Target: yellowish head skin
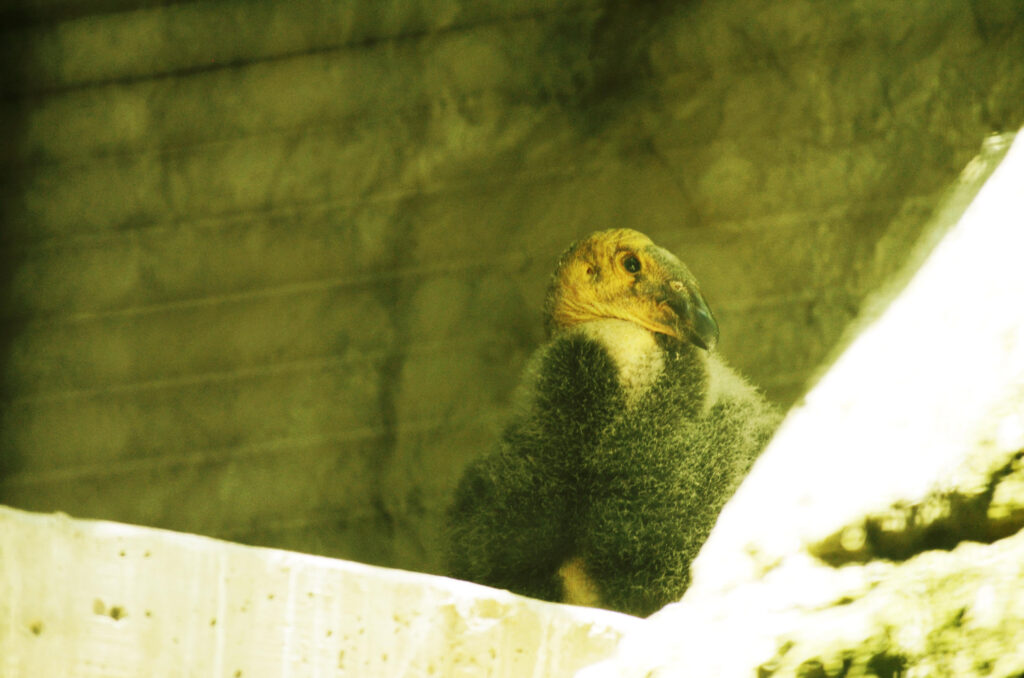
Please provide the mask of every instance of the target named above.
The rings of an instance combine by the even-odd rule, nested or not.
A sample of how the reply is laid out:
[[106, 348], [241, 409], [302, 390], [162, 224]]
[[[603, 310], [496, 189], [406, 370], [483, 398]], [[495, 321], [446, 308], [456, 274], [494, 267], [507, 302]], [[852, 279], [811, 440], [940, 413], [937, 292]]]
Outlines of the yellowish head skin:
[[692, 343], [704, 349], [712, 349], [718, 338], [718, 326], [691, 273], [672, 253], [654, 244], [645, 234], [629, 229], [614, 229], [594, 233], [586, 239], [573, 244], [562, 256], [554, 274], [545, 305], [549, 331], [553, 333], [595, 320], [614, 318], [634, 323], [654, 333]]

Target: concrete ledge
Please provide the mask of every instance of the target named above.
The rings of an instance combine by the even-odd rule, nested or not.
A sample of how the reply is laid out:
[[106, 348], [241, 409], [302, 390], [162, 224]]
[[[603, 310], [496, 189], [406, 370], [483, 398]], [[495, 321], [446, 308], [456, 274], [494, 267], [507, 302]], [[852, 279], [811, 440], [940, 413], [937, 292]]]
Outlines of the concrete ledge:
[[626, 615], [545, 603], [450, 579], [270, 549], [249, 547], [197, 536], [107, 522], [78, 520], [62, 515], [40, 515], [0, 507], [0, 676], [224, 676], [242, 678], [265, 676], [570, 676], [579, 668], [610, 655], [624, 632], [640, 621]]

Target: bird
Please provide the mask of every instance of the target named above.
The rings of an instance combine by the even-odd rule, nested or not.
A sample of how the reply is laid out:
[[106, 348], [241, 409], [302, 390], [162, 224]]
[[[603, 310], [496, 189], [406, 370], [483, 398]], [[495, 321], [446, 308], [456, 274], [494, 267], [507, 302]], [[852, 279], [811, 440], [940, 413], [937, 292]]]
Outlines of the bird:
[[543, 305], [547, 339], [529, 359], [513, 399], [510, 418], [494, 448], [465, 465], [446, 515], [444, 556], [450, 576], [549, 601], [604, 608], [643, 617], [680, 598], [690, 583], [689, 567], [724, 506], [767, 443], [782, 418], [774, 405], [718, 355], [719, 325], [692, 273], [676, 256], [633, 229], [601, 230], [570, 245], [557, 262]]

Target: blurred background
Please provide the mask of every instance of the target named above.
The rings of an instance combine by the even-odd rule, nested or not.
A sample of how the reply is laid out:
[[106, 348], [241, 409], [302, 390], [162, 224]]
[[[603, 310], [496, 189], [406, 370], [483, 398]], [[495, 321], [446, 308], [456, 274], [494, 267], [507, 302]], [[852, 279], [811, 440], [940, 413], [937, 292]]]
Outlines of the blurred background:
[[991, 132], [1015, 130], [1024, 122], [1024, 5], [1018, 0], [725, 0], [628, 2], [624, 0], [282, 0], [163, 2], [155, 0], [7, 0], [0, 11], [0, 130], [0, 504], [129, 522], [435, 573], [444, 506], [465, 462], [489, 449], [502, 426], [522, 365], [543, 337], [541, 302], [554, 261], [572, 240], [604, 227], [635, 227], [678, 254], [696, 274], [721, 324], [721, 353], [783, 408], [794, 404], [869, 292], [894, 271], [941, 195]]

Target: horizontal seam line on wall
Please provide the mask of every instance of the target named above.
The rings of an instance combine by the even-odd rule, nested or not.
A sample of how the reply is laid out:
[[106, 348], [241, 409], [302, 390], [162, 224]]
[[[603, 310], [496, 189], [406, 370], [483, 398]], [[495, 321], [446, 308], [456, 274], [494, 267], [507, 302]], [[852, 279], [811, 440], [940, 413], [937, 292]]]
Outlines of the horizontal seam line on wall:
[[[505, 22], [521, 22], [577, 14], [602, 12], [602, 7], [596, 2], [588, 3], [581, 2], [570, 7], [551, 11], [534, 11], [444, 27], [420, 29], [391, 35], [363, 38], [345, 43], [326, 44], [304, 50], [289, 50], [269, 53], [246, 60], [238, 59], [222, 62], [213, 67], [198, 63], [182, 66], [173, 70], [152, 71], [146, 74], [106, 77], [81, 80], [67, 84], [35, 89], [12, 89], [0, 94], [0, 101], [7, 102], [73, 93], [88, 89], [156, 81], [194, 74], [267, 63], [314, 55], [348, 51], [388, 42], [397, 42], [499, 25]], [[747, 50], [737, 49], [726, 58], [700, 61], [698, 66], [708, 70], [730, 69], [742, 74], [767, 69], [778, 72], [769, 61]], [[823, 48], [841, 49], [863, 44], [866, 48], [877, 48], [879, 41], [871, 36], [859, 36], [854, 38], [844, 37], [832, 41], [808, 42], [771, 50], [773, 58], [805, 52], [820, 52]], [[659, 73], [663, 78], [694, 71], [693, 58], [684, 61], [679, 69]], [[1015, 25], [1013, 19], [995, 25], [995, 32], [1008, 41], [1014, 36], [1008, 30]], [[883, 45], [899, 48], [905, 40], [899, 39], [881, 41]]]
[[[69, 314], [41, 314], [27, 318], [18, 331], [34, 331], [180, 312], [187, 312], [224, 305], [241, 304], [294, 296], [303, 296], [411, 278], [424, 278], [483, 270], [490, 272], [505, 272], [519, 270], [531, 261], [531, 256], [517, 253], [482, 262], [465, 262], [400, 268], [387, 274], [355, 276], [286, 284], [214, 295], [210, 295], [108, 310], [86, 311]], [[837, 292], [832, 285], [812, 288], [803, 287], [793, 291], [760, 295], [716, 303], [716, 311], [723, 314], [747, 312], [780, 307], [796, 303], [808, 303], [822, 298], [822, 292]]]
[[[0, 92], [0, 103], [22, 99], [37, 99], [95, 88], [130, 85], [136, 83], [178, 78], [200, 73], [212, 72], [324, 54], [350, 51], [377, 45], [451, 34], [515, 22], [524, 22], [544, 18], [599, 11], [600, 7], [596, 2], [586, 3], [576, 0], [576, 4], [549, 11], [538, 10], [445, 26], [410, 30], [389, 35], [369, 36], [348, 42], [331, 43], [308, 48], [263, 54], [250, 58], [238, 58], [211, 65], [207, 63], [196, 63], [167, 70], [157, 71], [144, 74], [107, 77], [35, 89], [11, 89]], [[112, 14], [130, 13], [137, 10], [129, 10]]]
[[302, 295], [333, 290], [360, 287], [410, 278], [424, 278], [452, 273], [472, 271], [482, 269], [502, 271], [520, 267], [528, 259], [523, 254], [510, 254], [495, 260], [484, 262], [454, 262], [444, 265], [424, 265], [412, 267], [404, 267], [380, 274], [366, 274], [276, 285], [214, 295], [208, 295], [107, 310], [85, 311], [64, 315], [41, 316], [28, 322], [43, 326], [65, 326], [117, 318], [127, 318], [183, 310], [189, 310], [234, 303]]
[[[504, 271], [521, 269], [541, 254], [526, 252], [516, 252], [483, 262], [463, 260], [437, 264], [398, 268], [385, 274], [368, 274], [276, 284], [270, 286], [195, 297], [186, 297], [139, 305], [73, 312], [45, 311], [33, 315], [19, 314], [0, 314], [0, 320], [14, 318], [32, 325], [47, 326], [62, 326], [99, 321], [110, 318], [131, 317], [176, 310], [185, 310], [228, 303], [371, 285], [379, 282], [466, 272], [483, 269]], [[844, 214], [847, 207], [838, 207], [831, 211], [813, 210], [739, 220], [725, 220], [715, 233], [745, 234], [755, 229], [769, 226], [776, 230], [780, 221], [792, 221], [794, 227], [808, 220], [823, 221]], [[880, 212], [889, 210], [895, 207], [926, 208], [934, 202], [934, 194], [880, 202], [874, 209]], [[138, 230], [95, 237], [103, 241], [127, 239], [137, 236]], [[764, 296], [738, 302], [738, 308], [754, 308]], [[46, 249], [70, 247], [67, 242], [52, 240]], [[150, 227], [154, 230], [174, 230], [166, 227]], [[221, 224], [234, 221], [236, 217], [221, 220]], [[17, 258], [8, 254], [8, 260]]]
[[[356, 276], [279, 284], [266, 287], [194, 297], [186, 297], [137, 305], [68, 312], [49, 310], [30, 315], [19, 313], [0, 314], [0, 321], [16, 319], [31, 327], [62, 327], [178, 310], [188, 310], [227, 303], [235, 303], [375, 285], [381, 282], [421, 278], [427, 279], [449, 273], [458, 273], [480, 270], [510, 271], [522, 268], [542, 255], [528, 252], [516, 252], [482, 262], [465, 260], [438, 264], [401, 267], [386, 273], [375, 274], [367, 273]], [[766, 304], [780, 303], [794, 295], [786, 293], [740, 300], [721, 306], [722, 309], [742, 310]], [[828, 219], [819, 210], [805, 213], [794, 213], [797, 219]], [[925, 206], [927, 199], [912, 199], [892, 201], [891, 207], [919, 201]], [[755, 218], [747, 222], [777, 222], [779, 217], [775, 214], [770, 218]]]
[[[106, 460], [102, 462], [64, 468], [16, 472], [0, 479], [0, 488], [62, 482], [84, 478], [111, 477], [184, 466], [199, 467], [228, 463], [233, 461], [292, 453], [296, 447], [308, 447], [336, 443], [359, 443], [372, 441], [388, 434], [385, 426], [359, 428], [343, 432], [276, 439], [245, 445], [219, 448], [188, 454], [156, 455], [139, 458], [126, 457]], [[432, 417], [398, 425], [398, 434], [414, 434], [440, 430], [470, 423], [479, 423], [486, 427], [504, 420], [507, 415], [506, 409], [494, 409], [488, 413], [457, 417]]]
[[[9, 8], [0, 12], [0, 19], [23, 16], [27, 18], [20, 23], [12, 22], [18, 28], [32, 29], [42, 26], [53, 27], [66, 22], [135, 12], [156, 10], [163, 6], [170, 8], [200, 5], [204, 0], [150, 0], [151, 4], [128, 6], [91, 12], [81, 10], [81, 4], [70, 0], [63, 0], [63, 4], [50, 0], [49, 6], [40, 10], [38, 6], [26, 5], [25, 0], [20, 0], [22, 7]], [[64, 12], [64, 15], [55, 15], [54, 12]]]
[[[93, 388], [77, 388], [65, 390], [45, 390], [0, 399], [0, 405], [26, 405], [52, 403], [158, 390], [172, 390], [214, 383], [224, 383], [285, 374], [330, 369], [352, 364], [380, 360], [388, 353], [387, 349], [377, 349], [350, 356], [331, 355], [295, 360], [268, 362], [234, 368], [229, 370], [198, 372], [131, 382], [116, 383]], [[768, 309], [817, 303], [821, 297], [820, 290], [807, 290], [798, 294], [780, 294], [751, 301], [717, 305], [717, 312], [722, 316], [736, 313], [743, 314], [762, 308]], [[415, 343], [405, 351], [409, 354], [422, 356], [449, 352], [452, 348], [497, 345], [506, 334], [498, 331], [488, 333]]]
[[[285, 208], [250, 207], [178, 218], [169, 223], [212, 221], [223, 221], [242, 218], [247, 215], [271, 214], [280, 210], [296, 214], [309, 209], [352, 208], [359, 206], [392, 203], [425, 198], [431, 198], [441, 195], [477, 192], [483, 189], [508, 186], [510, 177], [527, 183], [542, 185], [553, 177], [574, 177], [597, 174], [605, 168], [597, 161], [568, 165], [564, 164], [535, 168], [500, 176], [448, 182], [419, 182], [407, 187], [398, 187], [366, 193], [353, 193], [337, 198], [303, 201], [290, 201]], [[129, 227], [75, 234], [57, 234], [29, 240], [21, 238], [0, 240], [0, 251], [12, 251], [46, 242], [61, 240], [70, 242], [91, 238], [105, 238], [116, 232], [130, 238], [133, 233], [150, 228], [167, 228], [168, 221], [153, 221]]]
[[[9, 178], [21, 172], [49, 168], [76, 169], [90, 166], [95, 161], [132, 159], [152, 156], [163, 158], [198, 155], [202, 150], [218, 146], [231, 147], [246, 142], [290, 137], [309, 130], [328, 130], [344, 128], [354, 121], [365, 122], [369, 113], [377, 111], [380, 107], [372, 104], [341, 114], [310, 118], [293, 124], [255, 127], [244, 134], [220, 135], [189, 142], [121, 147], [116, 145], [112, 148], [12, 162], [0, 166], [0, 187], [15, 183]], [[499, 86], [491, 86], [462, 92], [460, 98], [466, 100], [496, 95], [514, 103], [511, 108], [534, 110], [545, 110], [558, 99], [559, 93], [540, 92], [533, 96], [524, 96], [524, 92]], [[435, 97], [418, 100], [411, 104], [400, 106], [388, 105], [389, 116], [381, 119], [400, 120], [418, 112], [431, 111], [439, 100]], [[807, 130], [807, 124], [794, 124], [781, 130], [800, 133], [812, 142], [821, 136]], [[841, 133], [839, 142], [830, 142], [832, 147], [854, 146], [857, 136], [851, 131]], [[702, 147], [709, 144], [701, 140], [671, 147], [682, 150]], [[732, 139], [762, 139], [763, 134], [751, 132], [745, 136], [733, 136]], [[692, 93], [687, 90], [676, 92], [674, 87], [669, 87], [667, 94], [693, 97]], [[879, 132], [875, 131], [870, 137], [877, 140]]]
[[[159, 160], [202, 155], [203, 151], [220, 147], [229, 149], [250, 142], [255, 143], [269, 140], [288, 139], [300, 133], [312, 131], [317, 132], [343, 129], [353, 122], [364, 122], [369, 112], [376, 110], [376, 106], [367, 106], [356, 111], [289, 125], [265, 127], [246, 134], [205, 138], [195, 142], [146, 146], [126, 149], [104, 150], [25, 163], [14, 163], [0, 166], [0, 188], [18, 184], [17, 180], [11, 181], [9, 175], [14, 176], [26, 170], [47, 169], [77, 170], [90, 167], [97, 162], [132, 160], [138, 158], [154, 157]], [[376, 119], [401, 120], [406, 114], [431, 110], [436, 100], [431, 99], [424, 102], [404, 107], [390, 107], [390, 111], [399, 111], [386, 117]], [[485, 89], [466, 92], [463, 99], [472, 99], [496, 92], [503, 93], [500, 89]], [[520, 109], [541, 109], [545, 107], [527, 103], [512, 107]], [[537, 103], [543, 104], [547, 99], [539, 96]]]
[[[294, 201], [278, 207], [255, 207], [178, 217], [171, 220], [151, 221], [125, 228], [115, 228], [103, 231], [55, 234], [31, 239], [17, 238], [0, 241], [0, 251], [7, 260], [16, 259], [16, 253], [23, 250], [65, 248], [92, 241], [128, 240], [143, 232], [165, 230], [175, 233], [183, 223], [187, 229], [200, 230], [198, 224], [213, 223], [213, 229], [223, 229], [232, 223], [262, 217], [269, 219], [297, 217], [308, 211], [324, 211], [354, 209], [368, 205], [377, 205], [479, 192], [488, 188], [507, 187], [512, 179], [527, 185], [549, 185], [552, 179], [573, 181], [579, 177], [599, 174], [605, 167], [599, 161], [585, 162], [553, 165], [510, 173], [499, 177], [438, 184], [426, 184], [334, 198], [300, 202]], [[877, 201], [880, 210], [888, 206], [907, 204], [934, 199], [934, 193]], [[777, 214], [768, 217], [758, 216], [742, 219], [722, 219], [724, 224], [755, 223], [778, 220]], [[830, 212], [817, 207], [801, 211], [788, 213], [798, 215], [819, 215]], [[831, 212], [843, 212], [854, 203], [835, 208]], [[663, 164], [658, 163], [662, 171], [667, 171]], [[661, 149], [671, 152], [677, 148]]]
[[469, 261], [452, 262], [442, 265], [423, 265], [412, 267], [404, 267], [380, 274], [368, 274], [283, 284], [199, 297], [190, 297], [127, 307], [68, 313], [46, 312], [31, 316], [20, 315], [13, 316], [29, 327], [53, 328], [107, 321], [111, 319], [132, 318], [178, 311], [188, 311], [216, 306], [328, 292], [334, 290], [365, 287], [407, 279], [427, 278], [482, 270], [501, 272], [515, 271], [529, 263], [530, 257], [519, 252], [483, 262]]
[[[392, 352], [385, 347], [351, 356], [333, 356], [264, 364], [214, 372], [209, 371], [184, 375], [84, 389], [77, 389], [62, 391], [47, 391], [26, 395], [19, 395], [0, 400], [0, 405], [24, 405], [45, 404], [151, 391], [172, 390], [216, 383], [227, 383], [283, 374], [313, 372], [380, 360]], [[478, 335], [448, 340], [416, 343], [402, 351], [407, 356], [426, 355], [432, 353], [448, 353], [452, 348], [495, 343], [497, 338], [505, 335], [495, 332], [481, 339]]]

